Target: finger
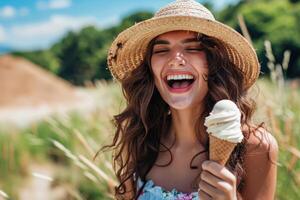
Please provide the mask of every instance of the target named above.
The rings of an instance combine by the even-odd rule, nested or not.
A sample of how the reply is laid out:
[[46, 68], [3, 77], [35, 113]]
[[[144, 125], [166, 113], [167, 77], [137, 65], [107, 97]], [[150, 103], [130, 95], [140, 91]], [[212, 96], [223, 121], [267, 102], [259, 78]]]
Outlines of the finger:
[[202, 165], [202, 169], [208, 171], [212, 174], [223, 180], [224, 180], [232, 184], [234, 184], [236, 181], [236, 177], [225, 167], [221, 165], [216, 162], [212, 161], [204, 161]]
[[199, 189], [203, 191], [213, 198], [215, 198], [220, 192], [219, 190], [208, 183], [206, 182], [207, 181], [201, 180], [199, 184]]
[[207, 171], [202, 171], [201, 176], [201, 180], [204, 181], [217, 189], [224, 192], [227, 192], [232, 190], [234, 186], [231, 185], [225, 181], [215, 176], [209, 172]]
[[204, 200], [212, 200], [213, 198], [203, 191], [201, 190], [200, 189], [198, 193], [199, 195], [199, 199]]

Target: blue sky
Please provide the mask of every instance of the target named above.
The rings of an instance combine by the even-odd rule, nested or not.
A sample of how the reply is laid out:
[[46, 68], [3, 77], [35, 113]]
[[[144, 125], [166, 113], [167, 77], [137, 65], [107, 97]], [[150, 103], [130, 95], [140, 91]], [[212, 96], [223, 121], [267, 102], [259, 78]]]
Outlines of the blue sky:
[[[39, 49], [48, 47], [62, 37], [66, 32], [71, 30], [75, 31], [86, 25], [94, 25], [98, 27], [103, 28], [117, 24], [122, 17], [138, 10], [143, 10], [156, 11], [161, 7], [173, 1], [174, 0], [89, 0], [0, 0], [0, 47], [9, 47], [13, 49], [24, 50], [28, 50]], [[214, 0], [213, 2], [216, 8], [220, 8], [227, 4], [236, 2], [238, 0]]]

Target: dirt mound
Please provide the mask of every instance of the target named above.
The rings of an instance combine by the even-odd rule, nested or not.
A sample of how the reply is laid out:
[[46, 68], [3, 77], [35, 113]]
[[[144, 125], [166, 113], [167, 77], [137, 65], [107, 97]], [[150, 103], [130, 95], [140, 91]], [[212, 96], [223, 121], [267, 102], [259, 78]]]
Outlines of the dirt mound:
[[72, 101], [76, 98], [75, 89], [72, 85], [38, 66], [25, 59], [9, 55], [5, 55], [0, 57], [0, 108], [12, 107], [27, 106], [44, 105], [65, 104]]

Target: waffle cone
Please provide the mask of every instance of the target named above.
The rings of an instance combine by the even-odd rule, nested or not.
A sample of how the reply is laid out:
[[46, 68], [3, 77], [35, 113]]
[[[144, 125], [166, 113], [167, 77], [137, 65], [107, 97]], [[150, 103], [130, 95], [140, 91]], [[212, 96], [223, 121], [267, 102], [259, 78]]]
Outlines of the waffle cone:
[[237, 144], [235, 143], [229, 142], [225, 140], [222, 140], [211, 135], [209, 135], [209, 159], [215, 161], [224, 166], [228, 160], [233, 150]]

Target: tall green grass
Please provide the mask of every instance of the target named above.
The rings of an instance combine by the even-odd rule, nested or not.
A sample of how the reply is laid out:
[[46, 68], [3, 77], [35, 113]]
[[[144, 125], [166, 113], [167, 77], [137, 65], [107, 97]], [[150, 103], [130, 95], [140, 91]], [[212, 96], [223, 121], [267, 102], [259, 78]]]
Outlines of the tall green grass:
[[[115, 83], [100, 82], [96, 88], [90, 89], [99, 103], [95, 110], [88, 115], [74, 112], [63, 116], [54, 116], [22, 130], [14, 128], [2, 128], [0, 135], [0, 177], [0, 190], [4, 191], [13, 199], [18, 199], [18, 189], [31, 175], [29, 171], [31, 163], [52, 163], [56, 168], [52, 188], [64, 188], [69, 199], [112, 199], [113, 187], [116, 183], [116, 179], [113, 173], [111, 164], [111, 151], [101, 154], [93, 161], [93, 157], [100, 147], [111, 142], [114, 130], [111, 120], [113, 115], [119, 113], [124, 106], [124, 102], [119, 85]], [[285, 81], [282, 87], [278, 82], [265, 77], [258, 81], [259, 95], [254, 88], [253, 94], [257, 100], [258, 108], [255, 117], [256, 122], [265, 121], [270, 131], [276, 138], [279, 144], [278, 178], [276, 198], [282, 200], [295, 200], [300, 199], [300, 155], [299, 151], [300, 147], [300, 105], [298, 101], [300, 97], [300, 88]]]
[[121, 96], [118, 85], [104, 82], [99, 82], [96, 88], [90, 89], [86, 89], [99, 101], [99, 105], [90, 114], [77, 112], [70, 113], [66, 115], [52, 116], [25, 129], [20, 129], [13, 127], [0, 126], [0, 145], [1, 149], [0, 154], [0, 190], [4, 191], [12, 199], [18, 199], [18, 190], [26, 180], [32, 177], [29, 170], [32, 163], [51, 163], [57, 166], [57, 172], [54, 178], [53, 184], [53, 188], [60, 187], [64, 187], [72, 199], [107, 199], [110, 193], [112, 193], [112, 187], [115, 183], [111, 164], [111, 152], [99, 155], [95, 162], [91, 161], [98, 150], [112, 138], [113, 130], [111, 121], [112, 115], [120, 111], [122, 105]]

